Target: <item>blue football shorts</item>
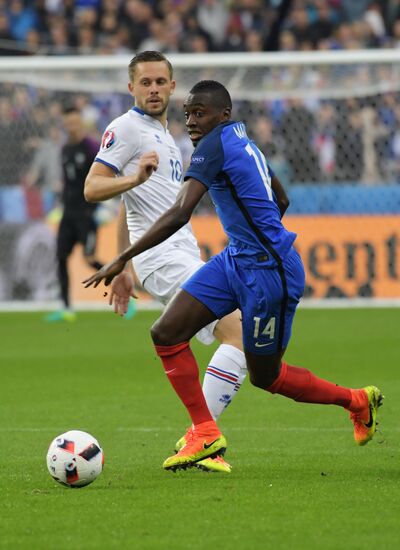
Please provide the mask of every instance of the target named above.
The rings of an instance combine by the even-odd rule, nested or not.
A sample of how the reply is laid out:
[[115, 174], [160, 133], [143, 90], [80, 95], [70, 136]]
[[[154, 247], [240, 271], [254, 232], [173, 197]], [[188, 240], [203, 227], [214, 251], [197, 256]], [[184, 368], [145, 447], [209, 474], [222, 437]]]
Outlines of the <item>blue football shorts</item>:
[[201, 302], [220, 319], [237, 309], [241, 309], [244, 350], [255, 354], [270, 355], [286, 348], [290, 339], [295, 310], [304, 291], [305, 279], [304, 269], [300, 256], [293, 247], [279, 266], [268, 268], [259, 266], [245, 267], [228, 253], [227, 248], [211, 259], [184, 283], [181, 288]]

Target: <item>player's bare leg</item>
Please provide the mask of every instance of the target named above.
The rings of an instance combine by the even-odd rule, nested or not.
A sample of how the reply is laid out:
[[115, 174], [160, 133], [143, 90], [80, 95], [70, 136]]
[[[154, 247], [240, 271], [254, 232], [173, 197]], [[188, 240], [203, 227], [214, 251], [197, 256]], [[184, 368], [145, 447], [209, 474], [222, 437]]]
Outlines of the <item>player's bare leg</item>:
[[[215, 326], [213, 336], [221, 343], [210, 360], [205, 373], [202, 387], [205, 398], [212, 417], [216, 421], [236, 396], [247, 374], [246, 361], [243, 351], [241, 318], [241, 314], [239, 309], [221, 319]], [[205, 471], [231, 473], [231, 466], [221, 455], [214, 459], [208, 458], [198, 462], [196, 466]], [[175, 450], [179, 451], [184, 445], [192, 430], [191, 426], [184, 436], [176, 443]]]
[[201, 460], [210, 456], [214, 457], [224, 452], [226, 445], [226, 440], [219, 430], [209, 411], [199, 380], [198, 366], [189, 346], [189, 340], [203, 327], [215, 320], [215, 315], [204, 305], [182, 289], [169, 304], [161, 316], [152, 327], [151, 333], [156, 350], [162, 361], [166, 373], [174, 389], [190, 415], [194, 428], [189, 439], [183, 448], [175, 455], [165, 461], [163, 467], [167, 469], [173, 469], [190, 466]]
[[284, 351], [271, 355], [257, 355], [249, 352], [245, 352], [249, 373], [249, 377], [252, 384], [262, 389], [288, 397], [296, 401], [308, 403], [331, 404], [341, 406], [350, 411], [350, 417], [354, 425], [354, 437], [357, 445], [364, 445], [371, 440], [376, 430], [376, 423], [377, 409], [382, 403], [383, 397], [379, 389], [372, 385], [361, 389], [352, 389], [338, 385], [317, 377], [309, 370], [289, 365], [282, 361]]
[[[203, 390], [209, 410], [216, 421], [236, 396], [247, 374], [246, 360], [243, 352], [241, 312], [237, 310], [218, 321], [214, 330], [214, 336], [221, 344], [215, 352], [207, 367], [203, 382]], [[231, 473], [231, 466], [221, 455], [214, 459], [207, 458], [197, 463], [197, 467], [206, 471]]]

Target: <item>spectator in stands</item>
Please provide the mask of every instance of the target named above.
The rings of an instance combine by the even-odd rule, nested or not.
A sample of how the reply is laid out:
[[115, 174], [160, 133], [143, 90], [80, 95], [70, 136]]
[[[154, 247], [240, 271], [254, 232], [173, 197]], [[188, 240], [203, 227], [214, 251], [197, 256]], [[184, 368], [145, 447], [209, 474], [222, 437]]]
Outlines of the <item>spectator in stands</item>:
[[376, 38], [373, 34], [370, 25], [364, 20], [352, 22], [351, 31], [353, 35], [353, 39], [360, 49], [365, 48], [369, 48], [378, 47], [379, 45]]
[[260, 115], [256, 119], [254, 124], [252, 128], [252, 133], [254, 133], [254, 139], [257, 143], [260, 149], [270, 161], [277, 153], [277, 147], [275, 138], [273, 138], [273, 125], [271, 120], [268, 116]]
[[[378, 154], [377, 156], [376, 142], [380, 134], [380, 129], [376, 110], [373, 105], [367, 102], [362, 109], [361, 113], [363, 128], [363, 163], [362, 182], [368, 184], [375, 184], [382, 180], [384, 172], [380, 172]], [[389, 175], [389, 170], [385, 170], [386, 174]]]
[[351, 22], [360, 19], [366, 11], [371, 0], [356, 0], [358, 1], [350, 0], [342, 0], [342, 8], [345, 19]]
[[23, 0], [12, 0], [9, 4], [9, 10], [8, 15], [10, 23], [10, 27], [11, 33], [16, 40], [20, 42], [24, 42], [28, 31], [36, 28], [37, 22], [36, 12], [29, 6], [25, 7]]
[[[62, 55], [74, 53], [99, 53], [114, 54], [131, 52], [132, 45], [140, 40], [139, 49], [151, 49], [173, 52], [242, 51], [257, 52], [265, 50], [271, 25], [284, 1], [238, 0], [227, 2], [212, 0], [129, 0], [125, 2], [118, 0], [39, 0], [25, 3], [21, 0], [0, 1], [0, 53], [10, 54], [23, 52]], [[309, 164], [290, 162], [293, 181], [329, 181], [332, 175], [332, 151], [343, 158], [343, 169], [334, 168], [334, 178], [339, 181], [355, 178], [372, 181], [373, 173], [390, 180], [394, 159], [394, 148], [398, 149], [397, 95], [394, 106], [385, 94], [377, 105], [369, 105], [369, 109], [348, 106], [344, 116], [340, 113], [333, 132], [331, 122], [327, 123], [328, 106], [297, 109], [293, 104], [285, 104], [286, 100], [274, 101], [275, 107], [269, 111], [274, 134], [280, 138], [279, 154], [284, 150], [288, 159], [300, 142], [295, 134], [306, 141], [304, 156], [310, 155]], [[277, 48], [283, 51], [342, 49], [373, 47], [381, 45], [400, 46], [400, 10], [398, 1], [379, 2], [315, 0], [287, 0], [291, 7], [285, 17]], [[55, 91], [41, 98], [42, 90], [36, 90], [36, 96], [18, 86], [8, 88], [3, 83], [3, 96], [9, 96], [10, 117], [6, 112], [2, 126], [7, 134], [3, 139], [5, 151], [19, 138], [25, 146], [23, 151], [17, 147], [9, 156], [15, 167], [1, 177], [12, 185], [21, 181], [21, 171], [29, 161], [39, 137], [31, 129], [49, 124], [42, 107], [43, 103], [60, 102]], [[267, 90], [318, 87], [345, 88], [355, 82], [366, 89], [379, 82], [383, 89], [393, 85], [392, 67], [359, 68], [345, 66], [326, 73], [320, 71], [277, 68], [258, 77], [258, 82]], [[108, 106], [78, 94], [77, 100], [85, 120], [98, 130], [102, 130], [102, 121], [108, 118]], [[35, 6], [35, 25], [26, 32], [24, 41], [13, 36], [10, 31], [9, 16], [26, 23], [31, 5]], [[263, 132], [265, 110], [257, 117], [247, 115], [254, 132]], [[355, 166], [349, 167], [345, 154], [347, 141], [356, 153]], [[364, 158], [364, 167], [374, 156], [373, 150], [380, 162], [373, 161], [367, 171], [361, 171], [357, 166]], [[280, 127], [291, 128], [291, 135], [283, 136]], [[210, 74], [205, 69], [202, 77], [209, 78]], [[51, 125], [59, 115], [52, 116]]]
[[316, 129], [316, 122], [312, 113], [304, 105], [300, 99], [291, 99], [288, 103], [288, 108], [282, 118], [281, 129], [284, 142], [284, 148], [285, 156], [290, 168], [292, 181], [306, 183], [316, 183], [320, 181], [320, 175], [317, 157], [315, 152], [312, 147], [314, 143], [314, 136]]
[[97, 45], [95, 32], [93, 28], [87, 25], [79, 28], [77, 39], [77, 48], [76, 46], [77, 52], [81, 55], [91, 55], [96, 53], [96, 49]]
[[74, 104], [77, 109], [80, 113], [85, 128], [90, 129], [92, 133], [94, 133], [98, 122], [100, 118], [100, 112], [98, 107], [94, 104], [89, 95], [82, 93], [76, 95]]
[[290, 19], [289, 27], [295, 38], [298, 43], [308, 40], [310, 38], [311, 28], [308, 13], [304, 7], [299, 7], [292, 12]]
[[0, 11], [0, 55], [13, 55], [18, 53], [17, 44], [15, 44], [14, 37], [11, 32], [9, 19], [5, 11]]
[[378, 130], [375, 137], [375, 147], [378, 160], [380, 173], [387, 177], [391, 162], [393, 159], [394, 145], [399, 126], [398, 113], [398, 99], [395, 94], [384, 94], [381, 99], [381, 103], [376, 110], [376, 126]]
[[181, 51], [189, 53], [207, 53], [209, 50], [208, 42], [207, 41], [203, 34], [194, 33], [196, 34], [191, 34], [187, 35], [185, 41], [181, 45]]
[[[47, 49], [51, 54], [80, 53], [81, 49], [91, 51], [95, 42], [94, 53], [100, 53], [105, 47], [110, 51], [136, 50], [146, 44], [145, 39], [154, 40], [157, 48], [164, 51], [203, 51], [203, 46], [196, 45], [193, 49], [192, 38], [193, 34], [205, 35], [208, 43], [208, 51], [273, 51], [279, 48], [287, 51], [296, 50], [367, 47], [392, 46], [396, 23], [400, 15], [399, 3], [395, 0], [376, 1], [364, 0], [310, 0], [306, 1], [294, 0], [236, 0], [229, 2], [214, 0], [147, 0], [78, 0], [36, 0], [28, 3], [23, 0], [10, 0], [8, 12], [6, 3], [0, 4], [0, 9], [6, 13], [0, 24], [0, 41], [2, 32], [5, 40], [11, 39], [11, 47], [4, 42], [0, 51], [7, 56], [19, 51], [42, 52]], [[30, 36], [30, 44], [26, 45], [28, 33], [33, 30], [39, 31], [41, 44], [39, 49], [36, 36]], [[89, 38], [88, 26], [99, 37], [94, 41]], [[260, 33], [263, 37], [263, 47], [259, 48], [259, 36], [253, 33]], [[82, 37], [78, 48], [76, 36]], [[285, 33], [291, 31], [295, 39]], [[60, 24], [66, 25], [64, 29], [60, 29]]]
[[0, 185], [8, 186], [15, 185], [21, 182], [21, 175], [23, 167], [24, 156], [21, 148], [25, 138], [24, 127], [17, 122], [14, 115], [12, 103], [9, 97], [0, 97], [0, 149], [2, 153], [2, 157], [8, 161], [3, 163], [0, 172]]
[[30, 29], [27, 33], [25, 41], [25, 51], [26, 55], [38, 55], [38, 54], [42, 55], [46, 55], [47, 53], [46, 49], [41, 45], [41, 40], [40, 35], [38, 31], [34, 29]]
[[393, 36], [391, 44], [392, 47], [396, 48], [400, 48], [400, 19], [399, 19], [394, 22], [393, 27]]
[[245, 38], [244, 45], [246, 51], [251, 52], [263, 52], [264, 36], [260, 31], [252, 30], [247, 33]]
[[37, 187], [43, 191], [49, 191], [57, 195], [60, 193], [62, 185], [61, 162], [61, 133], [56, 125], [51, 124], [46, 130], [44, 138], [40, 140], [38, 145], [35, 150], [32, 161], [24, 178], [24, 183], [29, 187]]
[[396, 129], [395, 129], [392, 141], [392, 160], [389, 166], [390, 174], [397, 183], [400, 183], [400, 109], [397, 105], [395, 110], [396, 120]]
[[225, 38], [221, 46], [221, 50], [229, 52], [240, 51], [244, 51], [244, 32], [242, 27], [241, 22], [239, 17], [235, 17], [231, 15], [227, 25], [227, 29], [226, 31]]
[[316, 15], [316, 19], [309, 27], [309, 33], [307, 38], [314, 46], [319, 42], [330, 38], [333, 32], [334, 28], [333, 15], [332, 15], [330, 6], [324, 1], [320, 1], [317, 5]]
[[[210, 34], [201, 27], [197, 18], [196, 17], [194, 11], [186, 15], [182, 20], [183, 28], [181, 46], [182, 51], [186, 51], [189, 52], [193, 51], [191, 41], [194, 36], [198, 36], [202, 38], [202, 42], [205, 48], [204, 52], [212, 51], [215, 49], [212, 38], [211, 38]], [[203, 51], [203, 46], [199, 48]]]
[[382, 13], [382, 8], [380, 2], [371, 2], [368, 7], [365, 13], [363, 18], [367, 23], [371, 29], [373, 34], [377, 40], [377, 44], [382, 43], [384, 38], [386, 34], [385, 22]]
[[295, 36], [292, 32], [288, 30], [284, 30], [280, 35], [279, 44], [279, 49], [282, 51], [294, 51], [298, 49], [298, 45]]
[[195, 11], [195, 18], [202, 30], [206, 32], [211, 38], [213, 46], [213, 49], [220, 49], [225, 35], [229, 16], [227, 6], [225, 3], [217, 0], [200, 0]]
[[128, 0], [122, 4], [121, 19], [121, 24], [126, 27], [129, 32], [130, 40], [130, 46], [133, 51], [136, 51], [142, 41], [149, 37], [149, 29], [150, 23], [154, 15], [151, 5], [141, 0]]
[[162, 20], [158, 18], [153, 18], [149, 24], [149, 36], [142, 41], [139, 46], [138, 51], [158, 51], [163, 52], [167, 50], [167, 31], [164, 24]]
[[71, 53], [69, 42], [69, 38], [66, 23], [60, 20], [56, 20], [52, 25], [50, 31], [50, 42], [49, 53], [52, 55], [66, 55]]
[[317, 152], [320, 170], [321, 172], [321, 180], [332, 182], [334, 178], [335, 166], [335, 151], [336, 133], [335, 110], [330, 102], [323, 102], [318, 112], [317, 121], [317, 125], [315, 137], [315, 147]]
[[118, 23], [117, 14], [114, 12], [106, 12], [102, 14], [99, 20], [99, 31], [100, 39], [111, 34], [115, 34], [118, 30]]
[[233, 5], [232, 11], [240, 22], [241, 27], [244, 33], [254, 30], [263, 31], [266, 25], [265, 16], [265, 3], [260, 0], [237, 0]]
[[338, 181], [351, 182], [360, 181], [363, 170], [363, 146], [362, 123], [361, 113], [358, 104], [353, 100], [347, 100], [341, 107], [338, 113], [336, 136], [336, 168], [335, 179]]

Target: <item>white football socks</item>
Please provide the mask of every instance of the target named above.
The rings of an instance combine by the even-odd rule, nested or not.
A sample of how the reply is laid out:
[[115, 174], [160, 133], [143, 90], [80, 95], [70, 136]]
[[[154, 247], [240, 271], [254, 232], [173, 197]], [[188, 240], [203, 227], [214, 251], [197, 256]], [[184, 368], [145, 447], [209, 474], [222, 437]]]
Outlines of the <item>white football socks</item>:
[[203, 391], [210, 413], [216, 421], [224, 410], [234, 398], [242, 383], [247, 373], [246, 362], [244, 354], [241, 350], [231, 345], [225, 344], [221, 344], [216, 351], [211, 359], [206, 371], [203, 383]]

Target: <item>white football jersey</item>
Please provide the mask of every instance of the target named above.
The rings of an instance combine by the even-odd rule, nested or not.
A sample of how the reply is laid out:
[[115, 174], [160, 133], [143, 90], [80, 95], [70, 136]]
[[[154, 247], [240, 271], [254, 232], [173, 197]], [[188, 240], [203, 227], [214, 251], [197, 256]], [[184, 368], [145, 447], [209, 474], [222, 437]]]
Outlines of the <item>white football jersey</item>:
[[[145, 152], [156, 151], [159, 157], [159, 167], [145, 183], [122, 194], [127, 214], [127, 221], [131, 244], [141, 237], [154, 222], [174, 204], [183, 180], [183, 170], [181, 153], [170, 133], [158, 120], [146, 114], [139, 108], [135, 107], [112, 121], [105, 130], [99, 152], [95, 160], [111, 167], [119, 175], [130, 175], [136, 172], [139, 159]], [[201, 255], [190, 224], [187, 224], [164, 242], [137, 256], [133, 260], [135, 270], [141, 282], [149, 275], [167, 263], [173, 263], [174, 249], [179, 248]]]

